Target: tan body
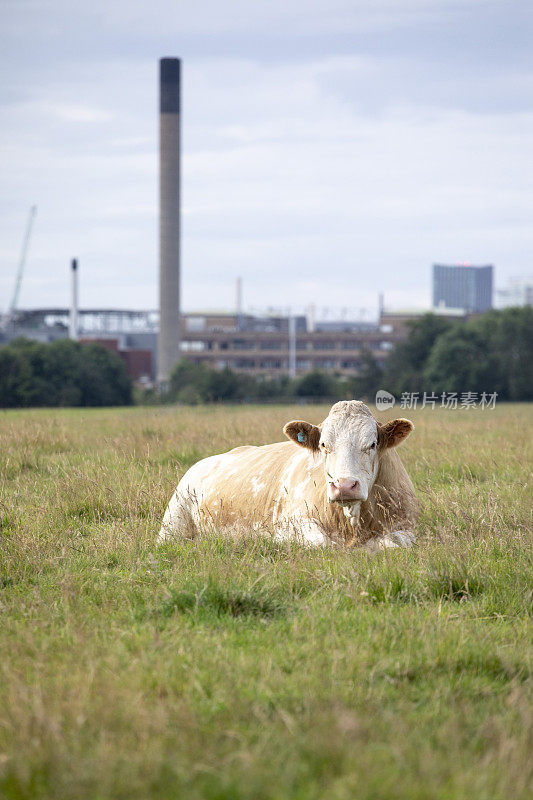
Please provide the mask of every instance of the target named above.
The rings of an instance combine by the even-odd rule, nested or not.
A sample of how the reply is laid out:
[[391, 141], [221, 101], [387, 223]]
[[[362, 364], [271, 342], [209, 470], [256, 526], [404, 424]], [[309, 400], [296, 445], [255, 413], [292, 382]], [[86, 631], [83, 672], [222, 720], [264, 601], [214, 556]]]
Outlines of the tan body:
[[[209, 525], [229, 527], [243, 524], [257, 530], [273, 531], [279, 538], [295, 537], [308, 544], [344, 543], [350, 545], [364, 544], [370, 549], [412, 543], [417, 514], [417, 504], [413, 485], [395, 449], [385, 449], [380, 454], [374, 479], [366, 500], [349, 506], [328, 501], [323, 461], [316, 449], [297, 447], [289, 441], [257, 447], [251, 446], [238, 447], [226, 453], [204, 459], [193, 466], [182, 478], [166, 510], [159, 540], [177, 535], [194, 536], [196, 528]], [[409, 541], [403, 541], [396, 535], [389, 541], [384, 537], [397, 533], [406, 534]]]

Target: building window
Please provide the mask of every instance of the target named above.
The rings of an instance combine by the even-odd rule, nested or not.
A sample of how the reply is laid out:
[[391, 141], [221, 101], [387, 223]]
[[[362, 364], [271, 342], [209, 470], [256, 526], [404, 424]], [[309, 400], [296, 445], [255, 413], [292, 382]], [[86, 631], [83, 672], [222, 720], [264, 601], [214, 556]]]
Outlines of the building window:
[[206, 342], [199, 340], [192, 341], [184, 341], [180, 342], [180, 349], [184, 351], [189, 352], [202, 351], [206, 349]]
[[186, 329], [189, 332], [201, 332], [205, 330], [206, 326], [206, 317], [187, 317], [185, 321]]

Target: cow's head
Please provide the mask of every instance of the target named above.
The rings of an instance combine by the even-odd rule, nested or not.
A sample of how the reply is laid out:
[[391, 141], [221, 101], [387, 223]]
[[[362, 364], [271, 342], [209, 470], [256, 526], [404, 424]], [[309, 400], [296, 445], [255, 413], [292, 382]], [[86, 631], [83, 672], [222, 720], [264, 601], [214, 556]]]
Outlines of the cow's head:
[[407, 437], [414, 427], [408, 419], [396, 419], [382, 425], [376, 421], [368, 407], [362, 401], [342, 401], [333, 405], [328, 416], [320, 426], [297, 420], [287, 423], [284, 428], [285, 435], [301, 447], [307, 448], [323, 459], [329, 502], [343, 505], [346, 516], [358, 516], [361, 502], [366, 500], [377, 476], [380, 456], [385, 449], [396, 446]]

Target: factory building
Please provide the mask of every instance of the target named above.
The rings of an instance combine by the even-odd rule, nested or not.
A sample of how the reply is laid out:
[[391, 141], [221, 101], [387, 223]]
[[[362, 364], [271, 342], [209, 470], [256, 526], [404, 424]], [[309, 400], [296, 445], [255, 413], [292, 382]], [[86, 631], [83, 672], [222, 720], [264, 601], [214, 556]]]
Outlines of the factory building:
[[[239, 313], [201, 312], [181, 314], [179, 357], [220, 369], [227, 367], [257, 375], [274, 376], [290, 373], [292, 355], [295, 374], [299, 375], [314, 369], [357, 376], [363, 352], [370, 351], [379, 363], [383, 364], [394, 345], [406, 338], [408, 331], [407, 322], [423, 313], [415, 311], [389, 312], [382, 309], [379, 319], [374, 322], [342, 320], [310, 321], [303, 315], [295, 317], [293, 326], [287, 315], [255, 315]], [[157, 355], [158, 315], [156, 311], [79, 309], [77, 315], [78, 337], [82, 343], [95, 341], [114, 351], [124, 360], [130, 377], [139, 384], [152, 385], [157, 381]], [[0, 345], [17, 336], [25, 336], [43, 341], [69, 337], [70, 309], [45, 309], [19, 310], [9, 329], [0, 334]], [[466, 318], [465, 311], [440, 309], [436, 312], [454, 318]]]
[[352, 374], [356, 374], [360, 366], [362, 351], [371, 349], [378, 361], [384, 361], [393, 342], [384, 340], [378, 323], [367, 323], [340, 321], [335, 324], [317, 322], [310, 331], [306, 316], [295, 317], [293, 341], [289, 317], [259, 317], [235, 314], [215, 315], [196, 313], [184, 316], [181, 346], [182, 355], [197, 363], [205, 363], [219, 369], [228, 367], [234, 370], [273, 376], [290, 372], [291, 349], [294, 348], [294, 363], [296, 375], [315, 369]]

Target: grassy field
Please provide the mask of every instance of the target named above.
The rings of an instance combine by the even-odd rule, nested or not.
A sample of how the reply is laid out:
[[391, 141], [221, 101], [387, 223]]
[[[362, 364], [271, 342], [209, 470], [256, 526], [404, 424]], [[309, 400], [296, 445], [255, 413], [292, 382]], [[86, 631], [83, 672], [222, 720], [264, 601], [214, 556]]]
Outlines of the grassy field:
[[416, 431], [400, 449], [423, 505], [418, 547], [411, 551], [389, 551], [372, 558], [360, 551], [314, 551], [244, 535], [237, 540], [211, 536], [197, 542], [154, 547], [163, 510], [182, 472], [199, 458], [241, 444], [280, 441], [283, 422], [298, 416], [318, 423], [328, 409], [313, 407], [3, 411], [0, 416], [0, 797], [13, 798], [185, 798], [189, 800], [321, 798], [524, 800], [532, 793], [531, 654], [532, 549], [530, 472], [533, 407], [500, 405], [494, 411], [413, 411]]

